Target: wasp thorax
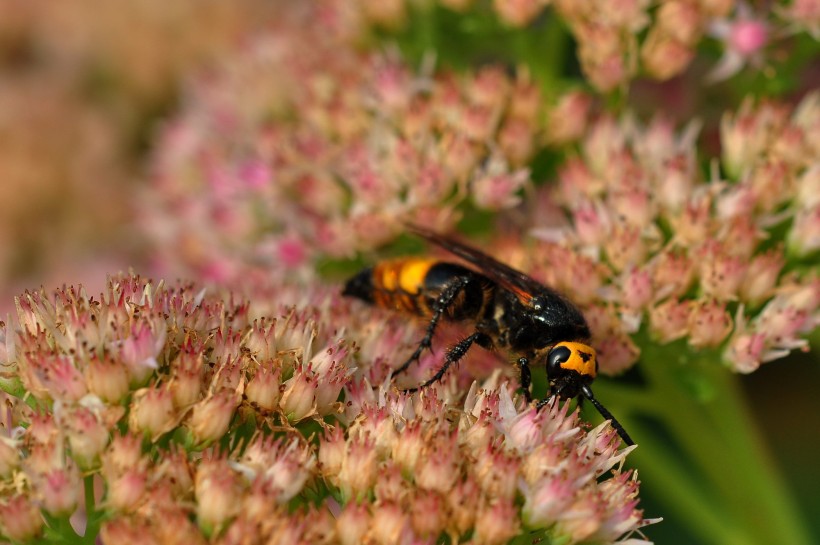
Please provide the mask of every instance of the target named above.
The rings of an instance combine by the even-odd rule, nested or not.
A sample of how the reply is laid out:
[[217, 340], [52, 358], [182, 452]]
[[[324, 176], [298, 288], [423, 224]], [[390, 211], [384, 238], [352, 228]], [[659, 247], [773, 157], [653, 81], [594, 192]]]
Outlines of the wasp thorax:
[[569, 371], [574, 371], [583, 376], [591, 379], [596, 376], [597, 368], [596, 352], [593, 348], [585, 344], [576, 342], [562, 342], [555, 345], [548, 353], [546, 368], [548, 376], [552, 379], [557, 378], [565, 374]]

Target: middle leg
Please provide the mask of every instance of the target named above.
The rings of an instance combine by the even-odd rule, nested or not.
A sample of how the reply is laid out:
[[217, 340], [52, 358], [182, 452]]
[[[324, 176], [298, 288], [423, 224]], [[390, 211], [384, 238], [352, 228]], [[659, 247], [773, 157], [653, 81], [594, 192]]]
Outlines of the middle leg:
[[444, 313], [453, 303], [461, 292], [469, 285], [472, 280], [470, 277], [459, 277], [445, 288], [438, 297], [435, 302], [433, 313], [427, 327], [425, 335], [409, 358], [400, 366], [391, 372], [391, 378], [394, 378], [405, 371], [413, 362], [418, 360], [425, 349], [431, 348], [432, 339], [440, 319]]

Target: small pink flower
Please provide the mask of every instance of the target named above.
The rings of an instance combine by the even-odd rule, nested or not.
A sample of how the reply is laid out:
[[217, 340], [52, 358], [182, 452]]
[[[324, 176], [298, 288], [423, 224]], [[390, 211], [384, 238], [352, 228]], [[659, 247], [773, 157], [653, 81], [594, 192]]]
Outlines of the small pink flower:
[[413, 499], [412, 506], [412, 525], [416, 535], [422, 538], [433, 539], [441, 534], [447, 522], [448, 515], [445, 506], [445, 501], [440, 494], [428, 491], [419, 491]]
[[557, 104], [548, 113], [546, 137], [551, 144], [561, 145], [576, 141], [582, 137], [587, 126], [589, 114], [592, 103], [592, 97], [588, 94], [581, 91], [572, 91], [561, 96]]
[[411, 535], [410, 515], [398, 505], [392, 502], [386, 502], [374, 505], [371, 520], [370, 535], [375, 542], [383, 544], [398, 543], [406, 542]]
[[748, 267], [739, 291], [741, 299], [753, 306], [757, 306], [772, 296], [781, 270], [784, 265], [784, 257], [781, 251], [776, 249], [753, 257]]
[[529, 182], [530, 177], [528, 169], [509, 171], [499, 161], [491, 160], [486, 170], [478, 175], [471, 183], [473, 198], [477, 206], [485, 209], [494, 210], [513, 207], [520, 202], [518, 191]]
[[609, 237], [604, 244], [604, 249], [610, 262], [617, 271], [621, 271], [638, 264], [644, 261], [648, 250], [645, 243], [642, 239], [640, 230], [637, 228], [619, 224], [614, 227]]
[[108, 481], [108, 489], [107, 502], [110, 507], [116, 511], [129, 512], [135, 509], [138, 505], [145, 491], [148, 477], [144, 469], [127, 469], [120, 475], [114, 479]]
[[336, 526], [337, 534], [342, 545], [359, 545], [365, 542], [365, 537], [372, 525], [371, 516], [366, 505], [350, 501], [346, 505], [336, 520]]
[[225, 459], [216, 458], [203, 460], [197, 469], [195, 477], [195, 492], [197, 520], [200, 526], [209, 531], [217, 530], [238, 513], [241, 507], [241, 500], [242, 486], [239, 477], [233, 470]]
[[718, 346], [726, 337], [732, 329], [732, 320], [725, 308], [724, 304], [713, 300], [702, 300], [693, 305], [689, 319], [689, 333], [688, 341], [690, 345], [696, 348], [701, 348]]
[[313, 475], [316, 459], [310, 448], [304, 442], [294, 439], [288, 443], [280, 441], [270, 451], [270, 460], [267, 464], [263, 474], [266, 484], [271, 487], [275, 494], [276, 501], [281, 504], [286, 504], [302, 491], [306, 483]]
[[203, 394], [202, 381], [204, 367], [202, 349], [198, 347], [186, 346], [178, 355], [173, 365], [174, 373], [168, 388], [172, 392], [174, 407], [179, 410], [186, 409], [198, 401]]
[[687, 300], [681, 301], [674, 299], [670, 299], [656, 306], [650, 310], [650, 330], [660, 343], [668, 343], [683, 337], [687, 334], [689, 317], [691, 313], [692, 302]]
[[528, 527], [548, 527], [561, 517], [571, 502], [577, 490], [569, 478], [562, 478], [558, 476], [545, 476], [538, 481], [527, 484], [523, 489], [524, 501], [522, 512], [523, 523]]
[[656, 256], [653, 260], [653, 282], [657, 289], [658, 298], [669, 296], [679, 297], [684, 295], [691, 285], [694, 275], [694, 262], [686, 253], [664, 251]]
[[573, 223], [577, 234], [582, 244], [595, 247], [599, 246], [606, 240], [611, 228], [611, 222], [608, 210], [598, 201], [587, 201], [577, 206], [573, 212]]
[[614, 375], [623, 372], [636, 362], [640, 355], [640, 349], [628, 335], [624, 334], [618, 334], [605, 337], [596, 343], [600, 368], [601, 373]]
[[699, 265], [700, 287], [703, 294], [723, 301], [735, 299], [740, 286], [746, 275], [748, 264], [744, 259], [729, 253], [729, 249], [714, 241], [708, 241], [701, 250], [698, 257]]
[[623, 306], [628, 309], [637, 310], [645, 308], [651, 302], [654, 288], [651, 276], [649, 270], [633, 268], [622, 276], [620, 301]]
[[85, 381], [79, 369], [75, 365], [77, 360], [69, 355], [61, 355], [43, 353], [30, 355], [34, 360], [29, 362], [33, 367], [35, 374], [39, 377], [52, 399], [68, 402], [78, 402], [87, 392]]
[[25, 542], [30, 540], [41, 534], [45, 522], [40, 511], [25, 495], [15, 495], [0, 504], [0, 526], [5, 536], [16, 541]]
[[435, 438], [434, 443], [427, 446], [425, 455], [417, 461], [415, 473], [415, 482], [422, 488], [437, 491], [443, 494], [447, 493], [452, 487], [459, 474], [458, 467], [458, 449], [454, 447], [452, 439], [440, 435]]
[[518, 508], [510, 498], [495, 498], [483, 505], [481, 511], [476, 515], [475, 538], [477, 542], [491, 544], [500, 544], [507, 543], [520, 532], [520, 526], [517, 515]]
[[694, 57], [694, 47], [671, 36], [652, 30], [641, 48], [641, 58], [643, 67], [649, 75], [659, 80], [667, 80], [677, 75], [685, 69]]
[[718, 19], [711, 22], [709, 31], [711, 35], [724, 42], [725, 52], [718, 63], [707, 76], [708, 81], [715, 82], [727, 79], [739, 72], [747, 62], [760, 63], [760, 53], [769, 43], [769, 26], [763, 19], [755, 19], [747, 4], [739, 2], [735, 19]]
[[158, 332], [146, 321], [141, 321], [131, 329], [131, 333], [121, 344], [119, 348], [119, 359], [128, 367], [132, 384], [143, 385], [158, 366], [156, 358], [164, 344], [166, 332], [164, 328], [158, 328]]
[[788, 235], [788, 248], [795, 254], [799, 256], [807, 256], [820, 249], [820, 202], [811, 208], [805, 208], [798, 211], [795, 217], [794, 222]]
[[109, 438], [109, 429], [93, 411], [83, 407], [74, 410], [67, 416], [65, 424], [68, 431], [67, 435], [73, 458], [83, 469], [91, 468], [97, 464], [99, 455], [106, 448]]
[[145, 460], [142, 454], [142, 440], [141, 436], [132, 434], [115, 436], [102, 456], [103, 462], [102, 474], [107, 481], [111, 481], [124, 474], [128, 470], [145, 466]]
[[323, 474], [331, 478], [337, 476], [340, 472], [345, 461], [347, 446], [344, 431], [339, 425], [326, 432], [319, 442], [318, 460]]
[[63, 517], [72, 514], [77, 507], [82, 491], [81, 481], [78, 471], [69, 469], [55, 470], [38, 477], [36, 484], [43, 509], [54, 517]]
[[767, 342], [766, 335], [762, 333], [745, 333], [733, 336], [724, 354], [724, 359], [728, 361], [736, 371], [743, 373], [750, 373], [757, 369], [763, 361], [765, 356]]

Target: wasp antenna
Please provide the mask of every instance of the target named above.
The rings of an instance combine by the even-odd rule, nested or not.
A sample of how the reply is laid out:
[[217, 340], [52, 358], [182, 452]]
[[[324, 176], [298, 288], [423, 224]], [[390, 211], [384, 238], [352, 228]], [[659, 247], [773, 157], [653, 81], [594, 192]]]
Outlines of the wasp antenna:
[[587, 398], [604, 418], [610, 421], [612, 426], [627, 445], [631, 446], [635, 444], [623, 427], [617, 420], [595, 397], [591, 389], [588, 385], [582, 385], [581, 391], [585, 398]]

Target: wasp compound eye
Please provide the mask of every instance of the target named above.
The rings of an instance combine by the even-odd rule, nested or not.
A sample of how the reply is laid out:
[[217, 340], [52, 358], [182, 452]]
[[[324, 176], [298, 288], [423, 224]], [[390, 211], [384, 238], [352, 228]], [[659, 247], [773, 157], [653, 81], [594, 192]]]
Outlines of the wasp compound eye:
[[562, 374], [562, 364], [568, 361], [572, 353], [571, 349], [567, 346], [559, 345], [550, 350], [547, 359], [547, 364], [546, 368], [548, 376], [553, 378]]

